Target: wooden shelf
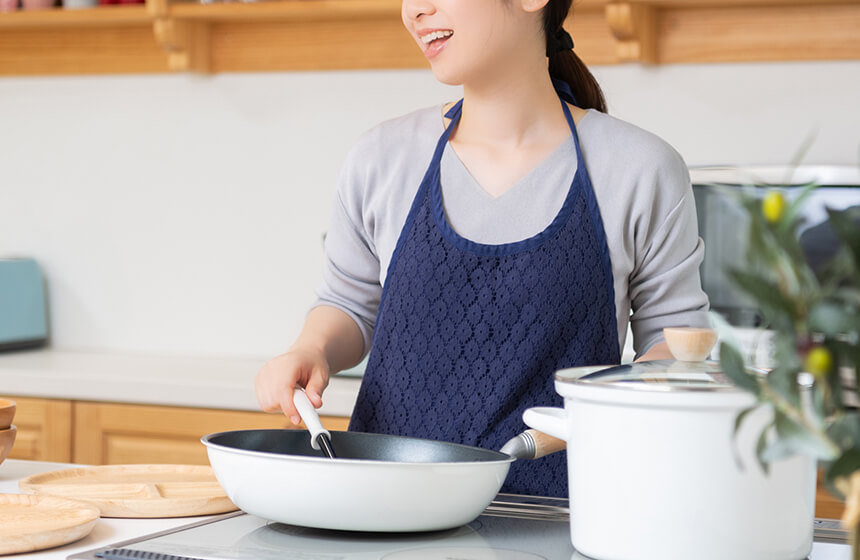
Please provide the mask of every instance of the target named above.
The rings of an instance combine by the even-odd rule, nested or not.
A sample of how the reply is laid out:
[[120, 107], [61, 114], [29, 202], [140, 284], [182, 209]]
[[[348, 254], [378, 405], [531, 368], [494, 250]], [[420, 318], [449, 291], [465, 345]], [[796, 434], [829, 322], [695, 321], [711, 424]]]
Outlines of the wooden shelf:
[[179, 2], [168, 5], [167, 10], [169, 16], [184, 19], [203, 21], [287, 21], [298, 22], [321, 21], [356, 21], [380, 18], [390, 19], [395, 18], [400, 19], [400, 1], [382, 0], [346, 0], [282, 1], [264, 0], [266, 1], [201, 4], [188, 2]]
[[[0, 14], [0, 75], [131, 73], [179, 71], [214, 72], [358, 69], [371, 68], [427, 68], [427, 63], [400, 22], [400, 0], [277, 0], [205, 4], [148, 0], [146, 5], [108, 6], [77, 10], [53, 10]], [[710, 62], [860, 59], [860, 3], [855, 0], [580, 0], [566, 26], [575, 38], [577, 53], [589, 64], [645, 63], [650, 64]], [[354, 41], [357, 34], [370, 40]]]
[[22, 11], [0, 14], [0, 29], [49, 28], [81, 28], [132, 25], [146, 26], [151, 24], [152, 18], [144, 5], [110, 5], [96, 8], [65, 10], [61, 8], [39, 11]]

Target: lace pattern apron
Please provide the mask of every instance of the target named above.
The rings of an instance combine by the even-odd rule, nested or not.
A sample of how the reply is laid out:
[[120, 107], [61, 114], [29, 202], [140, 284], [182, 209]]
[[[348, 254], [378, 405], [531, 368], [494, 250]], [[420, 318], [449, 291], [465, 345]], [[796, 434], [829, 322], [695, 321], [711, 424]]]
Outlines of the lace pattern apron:
[[[452, 120], [440, 138], [396, 246], [384, 286], [368, 363], [348, 430], [403, 435], [496, 449], [526, 428], [521, 419], [524, 409], [535, 406], [564, 406], [554, 389], [554, 371], [573, 366], [620, 363], [613, 278], [603, 225], [580, 148], [576, 127], [564, 98], [574, 102], [564, 83], [555, 83], [574, 140], [577, 169], [560, 212], [546, 229], [526, 240], [489, 246], [460, 237], [447, 223], [440, 188], [440, 161], [446, 144], [462, 113], [462, 99], [447, 114]], [[566, 454], [562, 452], [537, 460], [514, 461], [502, 492], [567, 497]]]

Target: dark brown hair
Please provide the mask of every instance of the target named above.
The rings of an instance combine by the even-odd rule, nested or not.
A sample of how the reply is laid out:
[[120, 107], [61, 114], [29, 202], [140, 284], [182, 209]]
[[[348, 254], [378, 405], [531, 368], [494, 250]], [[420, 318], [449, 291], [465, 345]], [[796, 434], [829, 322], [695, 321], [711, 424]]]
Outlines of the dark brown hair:
[[[605, 113], [607, 109], [603, 93], [598, 83], [586, 66], [573, 50], [556, 51], [553, 49], [549, 57], [549, 72], [551, 77], [566, 82], [570, 87], [579, 107], [586, 108], [592, 108]], [[543, 23], [544, 33], [548, 43], [561, 30], [571, 8], [572, 0], [549, 0], [543, 11]]]

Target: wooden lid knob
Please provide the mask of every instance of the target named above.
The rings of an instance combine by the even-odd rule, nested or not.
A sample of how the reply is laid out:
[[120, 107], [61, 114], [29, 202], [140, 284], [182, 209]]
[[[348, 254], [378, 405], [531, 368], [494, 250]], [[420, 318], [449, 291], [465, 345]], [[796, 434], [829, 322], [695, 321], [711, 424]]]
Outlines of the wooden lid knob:
[[669, 349], [676, 360], [694, 362], [704, 361], [708, 356], [717, 340], [717, 334], [715, 330], [709, 328], [675, 327], [663, 329], [664, 336]]

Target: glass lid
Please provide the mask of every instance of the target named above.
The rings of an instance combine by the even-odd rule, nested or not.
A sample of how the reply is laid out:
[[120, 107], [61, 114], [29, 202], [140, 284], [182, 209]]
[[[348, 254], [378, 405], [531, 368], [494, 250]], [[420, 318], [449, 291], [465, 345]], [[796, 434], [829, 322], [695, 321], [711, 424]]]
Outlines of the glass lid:
[[558, 371], [555, 376], [558, 382], [636, 390], [657, 391], [740, 391], [722, 371], [719, 363], [714, 361], [690, 362], [671, 360], [656, 360], [613, 366], [593, 366], [573, 368]]

